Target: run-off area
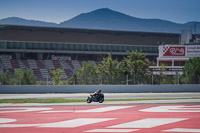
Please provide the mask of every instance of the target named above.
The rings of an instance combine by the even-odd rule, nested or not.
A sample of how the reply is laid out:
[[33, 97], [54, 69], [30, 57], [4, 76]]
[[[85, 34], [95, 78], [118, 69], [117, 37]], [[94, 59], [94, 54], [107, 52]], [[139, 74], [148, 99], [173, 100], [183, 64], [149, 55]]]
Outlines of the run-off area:
[[86, 132], [131, 132], [146, 133], [150, 132], [159, 133], [172, 133], [177, 132], [181, 133], [186, 132], [193, 133], [200, 132], [200, 104], [137, 104], [135, 105], [121, 105], [115, 106], [111, 105], [107, 106], [62, 106], [28, 107], [0, 107], [0, 133], [6, 132], [9, 133], [18, 132], [23, 133], [30, 132], [28, 133], [37, 132], [47, 133], [52, 132], [56, 133], [65, 132], [75, 133]]

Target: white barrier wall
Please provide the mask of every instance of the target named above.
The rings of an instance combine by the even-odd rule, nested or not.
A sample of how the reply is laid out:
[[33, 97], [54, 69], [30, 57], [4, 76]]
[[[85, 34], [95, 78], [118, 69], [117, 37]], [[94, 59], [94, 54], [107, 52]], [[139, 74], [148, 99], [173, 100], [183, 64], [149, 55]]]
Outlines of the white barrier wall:
[[89, 93], [94, 92], [98, 89], [101, 89], [103, 92], [108, 93], [135, 93], [154, 92], [200, 92], [200, 84], [196, 84], [198, 85], [60, 85], [46, 85], [1, 85], [0, 88], [0, 92], [1, 94], [18, 93]]

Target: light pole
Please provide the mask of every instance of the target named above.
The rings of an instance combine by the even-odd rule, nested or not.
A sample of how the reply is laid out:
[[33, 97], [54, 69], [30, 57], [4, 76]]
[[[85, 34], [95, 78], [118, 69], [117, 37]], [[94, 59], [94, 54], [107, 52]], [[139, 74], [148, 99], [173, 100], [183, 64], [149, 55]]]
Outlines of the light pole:
[[128, 85], [128, 74], [126, 74], [126, 85]]
[[49, 81], [48, 80], [48, 78], [49, 76], [47, 74], [47, 86]]
[[73, 72], [73, 85], [77, 84], [75, 83], [76, 81], [75, 77], [76, 78], [75, 76], [77, 75], [75, 75], [76, 73], [76, 69], [74, 69]]

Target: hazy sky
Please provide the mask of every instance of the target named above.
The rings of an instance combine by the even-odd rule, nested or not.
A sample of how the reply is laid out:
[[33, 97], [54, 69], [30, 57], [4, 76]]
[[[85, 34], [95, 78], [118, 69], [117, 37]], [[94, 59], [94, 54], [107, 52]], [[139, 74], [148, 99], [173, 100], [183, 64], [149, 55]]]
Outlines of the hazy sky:
[[131, 16], [143, 18], [155, 18], [167, 20], [179, 23], [184, 23], [190, 21], [200, 21], [200, 0], [0, 0], [0, 19], [8, 17], [19, 17], [27, 19], [36, 20], [59, 23], [72, 18], [80, 14], [92, 11], [101, 8], [107, 8], [127, 14]]

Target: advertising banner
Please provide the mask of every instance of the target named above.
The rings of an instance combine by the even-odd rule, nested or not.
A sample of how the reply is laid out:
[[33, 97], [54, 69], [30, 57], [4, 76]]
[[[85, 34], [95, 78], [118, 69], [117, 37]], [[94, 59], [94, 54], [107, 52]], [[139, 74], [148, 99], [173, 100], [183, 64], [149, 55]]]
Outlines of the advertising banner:
[[195, 57], [200, 56], [200, 45], [165, 45], [163, 46], [159, 46], [159, 57], [187, 57], [185, 58], [191, 57]]

